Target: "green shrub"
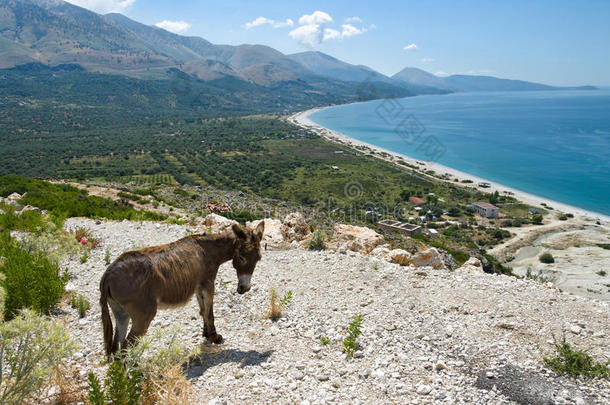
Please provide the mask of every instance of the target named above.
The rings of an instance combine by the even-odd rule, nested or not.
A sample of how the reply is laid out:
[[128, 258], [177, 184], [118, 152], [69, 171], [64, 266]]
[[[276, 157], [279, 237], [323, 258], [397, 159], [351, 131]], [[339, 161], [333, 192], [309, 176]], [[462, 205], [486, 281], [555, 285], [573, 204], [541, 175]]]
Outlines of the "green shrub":
[[0, 196], [5, 197], [14, 192], [25, 194], [19, 202], [24, 205], [28, 204], [49, 211], [53, 216], [64, 217], [85, 217], [96, 218], [101, 217], [118, 220], [128, 219], [133, 220], [163, 220], [163, 216], [147, 211], [137, 211], [130, 207], [107, 198], [88, 195], [86, 191], [66, 184], [54, 184], [44, 181], [18, 176], [5, 176], [0, 178]]
[[308, 248], [311, 250], [325, 250], [326, 248], [325, 239], [326, 241], [326, 234], [324, 231], [320, 230], [316, 230], [312, 235], [312, 236], [308, 242]]
[[358, 314], [354, 319], [349, 325], [347, 329], [347, 335], [343, 342], [344, 347], [343, 352], [349, 357], [353, 357], [354, 353], [357, 348], [357, 340], [361, 333], [362, 320], [362, 316]]
[[332, 342], [331, 341], [328, 337], [324, 336], [321, 336], [320, 339], [320, 343], [324, 346], [328, 345]]
[[114, 361], [108, 368], [104, 391], [99, 380], [93, 373], [89, 373], [88, 377], [90, 388], [89, 395], [89, 399], [92, 405], [103, 405], [109, 402], [115, 405], [136, 405], [140, 403], [140, 398], [142, 391], [142, 381], [143, 383], [142, 373], [136, 368], [132, 368], [127, 372], [122, 362], [118, 361]]
[[86, 313], [90, 307], [90, 303], [87, 298], [80, 294], [72, 293], [70, 300], [71, 307], [78, 310], [79, 316], [80, 318], [84, 318], [86, 315]]
[[14, 213], [14, 206], [8, 206], [4, 214], [0, 214], [0, 231], [22, 230], [34, 232], [45, 227], [45, 222], [42, 214], [37, 211], [32, 210], [23, 212], [19, 214]]
[[548, 264], [553, 263], [555, 262], [554, 258], [551, 253], [547, 252], [545, 252], [539, 256], [539, 261], [542, 263]]
[[[89, 374], [89, 399], [92, 405], [98, 405], [111, 403], [125, 405], [141, 403], [193, 403], [185, 399], [184, 394], [193, 389], [182, 373], [181, 364], [199, 354], [195, 351], [189, 352], [182, 346], [178, 328], [174, 328], [168, 341], [164, 330], [159, 330], [138, 340], [137, 344], [131, 346], [126, 350], [123, 363], [115, 362], [110, 365], [103, 385], [93, 373]], [[148, 352], [153, 352], [154, 356], [144, 356]], [[167, 372], [179, 368], [176, 374]], [[152, 345], [162, 341], [162, 345]], [[185, 400], [175, 400], [181, 397]]]
[[537, 225], [542, 224], [543, 219], [543, 215], [541, 214], [536, 214], [532, 216], [532, 223]]
[[189, 193], [186, 191], [179, 188], [177, 188], [173, 190], [173, 193], [177, 195], [186, 197], [189, 196]]
[[229, 219], [235, 220], [241, 224], [246, 224], [244, 223], [262, 219], [262, 217], [256, 214], [246, 210], [242, 211], [238, 211], [220, 212], [219, 215], [223, 216]]
[[88, 261], [88, 252], [86, 251], [85, 250], [79, 260], [82, 265]]
[[283, 307], [285, 307], [289, 305], [292, 299], [293, 295], [292, 291], [290, 289], [288, 292], [284, 294], [284, 295], [280, 301], [280, 305]]
[[0, 375], [4, 377], [0, 381], [0, 404], [23, 404], [41, 389], [58, 366], [71, 355], [75, 348], [64, 325], [36, 314], [30, 310], [24, 310], [13, 320], [0, 324]]
[[59, 267], [43, 254], [32, 254], [22, 249], [20, 245], [7, 235], [0, 235], [0, 256], [5, 257], [4, 263], [0, 266], [0, 270], [6, 278], [0, 283], [6, 292], [6, 297], [4, 314], [7, 319], [13, 318], [21, 309], [30, 308], [39, 313], [49, 314], [56, 307], [64, 292], [64, 288], [67, 282], [67, 273], [61, 276]]
[[594, 377], [610, 378], [610, 363], [606, 364], [598, 363], [593, 360], [590, 355], [581, 350], [574, 350], [569, 343], [567, 343], [565, 334], [559, 343], [554, 337], [554, 346], [556, 351], [556, 355], [552, 357], [543, 357], [545, 364], [557, 373], [563, 373], [575, 375], [584, 375]]

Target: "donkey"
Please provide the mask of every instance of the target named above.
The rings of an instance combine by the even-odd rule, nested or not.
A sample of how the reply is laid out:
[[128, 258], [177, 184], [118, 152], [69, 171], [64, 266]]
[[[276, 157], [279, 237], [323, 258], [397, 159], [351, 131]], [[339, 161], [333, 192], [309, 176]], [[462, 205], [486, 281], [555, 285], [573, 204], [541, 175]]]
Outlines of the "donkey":
[[[123, 349], [145, 333], [158, 310], [185, 305], [195, 292], [203, 321], [203, 336], [213, 343], [220, 344], [224, 339], [217, 333], [214, 325], [213, 302], [217, 271], [222, 263], [232, 260], [238, 279], [237, 293], [243, 294], [250, 290], [252, 274], [257, 263], [261, 258], [260, 244], [264, 230], [264, 222], [261, 222], [254, 231], [235, 224], [230, 231], [214, 235], [201, 234], [188, 236], [168, 244], [124, 253], [107, 268], [100, 282], [102, 320], [105, 349], [107, 356], [113, 355], [119, 348]], [[116, 324], [113, 338], [113, 327], [108, 307], [112, 310]], [[130, 318], [133, 324], [127, 336], [127, 331]]]

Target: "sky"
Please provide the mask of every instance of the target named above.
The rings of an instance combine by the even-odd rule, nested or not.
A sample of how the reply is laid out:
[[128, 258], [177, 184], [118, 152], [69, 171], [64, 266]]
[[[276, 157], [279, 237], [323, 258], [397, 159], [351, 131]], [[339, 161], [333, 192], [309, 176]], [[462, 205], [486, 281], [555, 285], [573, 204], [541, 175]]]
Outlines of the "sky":
[[610, 0], [556, 1], [491, 1], [473, 0], [451, 1], [367, 0], [285, 1], [225, 0], [221, 1], [191, 0], [68, 0], [73, 3], [100, 13], [119, 12], [139, 22], [160, 27], [183, 35], [200, 36], [215, 44], [264, 44], [287, 54], [313, 50], [321, 51], [349, 63], [366, 65], [386, 75], [392, 75], [406, 67], [416, 67], [441, 76], [453, 74], [477, 74], [532, 81], [555, 85], [593, 85], [610, 86]]

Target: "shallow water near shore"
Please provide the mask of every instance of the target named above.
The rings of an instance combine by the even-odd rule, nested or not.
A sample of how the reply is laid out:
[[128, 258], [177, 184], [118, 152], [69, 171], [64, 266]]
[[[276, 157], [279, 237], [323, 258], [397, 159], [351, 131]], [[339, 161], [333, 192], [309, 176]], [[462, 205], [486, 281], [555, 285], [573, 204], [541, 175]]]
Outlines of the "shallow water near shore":
[[[594, 91], [559, 91], [468, 93], [414, 97], [394, 100], [382, 100], [334, 107], [314, 112], [309, 117], [313, 122], [361, 141], [422, 160], [437, 160], [441, 164], [533, 194], [610, 216], [610, 88]], [[436, 153], [431, 154], [430, 145]]]

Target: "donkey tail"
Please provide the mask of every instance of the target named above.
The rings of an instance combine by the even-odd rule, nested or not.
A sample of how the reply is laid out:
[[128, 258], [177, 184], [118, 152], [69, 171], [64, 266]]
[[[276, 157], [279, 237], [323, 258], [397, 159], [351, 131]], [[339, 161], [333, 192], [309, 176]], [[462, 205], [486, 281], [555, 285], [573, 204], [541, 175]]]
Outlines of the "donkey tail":
[[101, 280], [100, 285], [100, 294], [101, 292], [100, 300], [101, 312], [105, 350], [107, 356], [111, 356], [115, 350], [113, 346], [113, 327], [111, 318], [109, 312], [108, 303], [109, 291], [109, 287], [106, 281], [106, 275], [104, 275]]

